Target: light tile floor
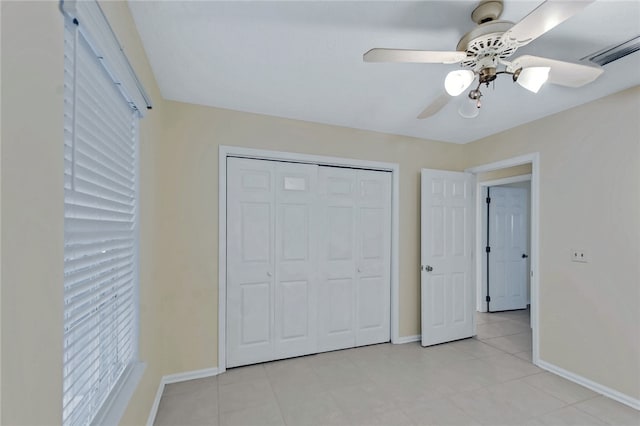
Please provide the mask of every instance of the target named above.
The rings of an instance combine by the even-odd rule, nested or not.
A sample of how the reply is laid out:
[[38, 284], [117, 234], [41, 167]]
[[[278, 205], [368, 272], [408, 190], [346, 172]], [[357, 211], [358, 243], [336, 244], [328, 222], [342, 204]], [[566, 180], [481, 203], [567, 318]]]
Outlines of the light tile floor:
[[326, 353], [232, 369], [219, 376], [166, 385], [155, 420], [155, 425], [240, 425], [244, 426], [283, 425], [582, 425], [640, 425], [640, 412], [531, 365], [531, 338], [528, 310], [492, 314], [477, 314], [477, 337], [423, 349], [418, 343], [399, 345], [382, 344]]

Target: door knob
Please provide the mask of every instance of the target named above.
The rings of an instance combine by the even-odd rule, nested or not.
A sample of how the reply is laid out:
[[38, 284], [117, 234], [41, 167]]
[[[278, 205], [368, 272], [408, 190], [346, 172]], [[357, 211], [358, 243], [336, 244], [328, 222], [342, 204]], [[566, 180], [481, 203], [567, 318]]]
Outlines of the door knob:
[[522, 258], [524, 259], [529, 257], [528, 256], [527, 254], [522, 254]]
[[426, 265], [425, 269], [428, 273], [429, 272], [433, 271], [433, 268], [431, 267], [432, 266]]
[[271, 277], [272, 275], [272, 273], [271, 272], [267, 272], [267, 276]]

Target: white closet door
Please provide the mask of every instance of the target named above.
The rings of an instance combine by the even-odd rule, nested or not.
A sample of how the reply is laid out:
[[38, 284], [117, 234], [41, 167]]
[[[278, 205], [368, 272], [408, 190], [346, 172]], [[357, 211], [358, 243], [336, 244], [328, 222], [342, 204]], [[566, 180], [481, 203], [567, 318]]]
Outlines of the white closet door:
[[355, 170], [341, 168], [319, 167], [319, 183], [322, 214], [319, 259], [318, 318], [318, 351], [326, 351], [355, 346], [356, 317], [354, 308], [356, 300], [356, 240], [357, 182]]
[[227, 158], [227, 342], [227, 366], [230, 367], [265, 361], [273, 359], [274, 347], [273, 331], [274, 325], [274, 257], [275, 213], [275, 162], [233, 158]]
[[390, 336], [390, 231], [391, 178], [389, 173], [329, 167], [319, 167], [319, 182], [322, 214], [319, 258], [318, 323], [318, 346], [320, 351], [331, 350], [388, 341]]
[[359, 170], [357, 174], [358, 202], [356, 228], [356, 266], [357, 270], [356, 279], [356, 346], [385, 342], [390, 340], [390, 237], [391, 173]]
[[228, 158], [227, 171], [227, 365], [231, 367], [337, 349], [388, 341], [390, 334], [390, 231], [391, 177], [389, 173], [250, 159]]
[[276, 163], [276, 195], [275, 310], [275, 350], [273, 359], [284, 358], [317, 352], [316, 338], [317, 300], [317, 242], [318, 226], [317, 165], [286, 163]]

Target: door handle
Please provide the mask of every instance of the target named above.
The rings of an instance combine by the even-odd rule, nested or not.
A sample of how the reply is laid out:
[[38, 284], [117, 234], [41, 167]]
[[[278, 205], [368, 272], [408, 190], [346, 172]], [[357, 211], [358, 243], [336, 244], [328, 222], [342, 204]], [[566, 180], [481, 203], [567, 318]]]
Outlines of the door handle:
[[522, 254], [522, 258], [524, 259], [530, 257], [526, 254]]
[[429, 272], [433, 271], [433, 268], [431, 266], [427, 265], [426, 264], [425, 271]]
[[271, 277], [272, 275], [272, 273], [268, 271], [267, 274], [268, 277]]

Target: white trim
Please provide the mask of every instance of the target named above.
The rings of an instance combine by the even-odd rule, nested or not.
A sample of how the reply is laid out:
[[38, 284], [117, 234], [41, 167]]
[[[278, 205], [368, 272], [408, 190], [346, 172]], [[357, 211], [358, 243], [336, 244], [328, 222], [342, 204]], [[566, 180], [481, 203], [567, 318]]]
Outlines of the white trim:
[[161, 378], [161, 380], [157, 390], [146, 424], [148, 426], [153, 426], [155, 421], [161, 398], [164, 391], [165, 384]]
[[215, 376], [220, 374], [218, 368], [208, 368], [206, 369], [196, 370], [163, 376], [160, 381], [147, 421], [147, 426], [153, 426], [165, 386], [168, 384], [176, 383], [185, 381], [210, 377]]
[[205, 378], [215, 376], [220, 374], [219, 368], [213, 367], [215, 368], [209, 368], [168, 375], [163, 376], [163, 380], [164, 384], [169, 384], [191, 380]]
[[[531, 222], [531, 240], [530, 244], [531, 250], [530, 262], [531, 286], [531, 303], [532, 353], [532, 363], [538, 366], [539, 358], [539, 260], [540, 255], [539, 244], [539, 214], [540, 156], [537, 152], [470, 168], [464, 171], [475, 174], [507, 168], [524, 164], [531, 163], [532, 168], [531, 179], [531, 202], [530, 206]], [[476, 195], [476, 253], [482, 253], [482, 228], [481, 220], [482, 204], [482, 191], [477, 190]], [[477, 287], [477, 280], [482, 279], [482, 256], [476, 256], [476, 289]]]
[[227, 198], [226, 189], [226, 158], [232, 156], [260, 159], [349, 167], [388, 171], [392, 172], [392, 204], [391, 208], [392, 224], [391, 249], [391, 296], [390, 337], [392, 343], [397, 343], [399, 336], [399, 188], [400, 168], [397, 163], [392, 163], [346, 158], [334, 157], [275, 151], [220, 145], [219, 150], [219, 210], [218, 215], [219, 243], [218, 312], [218, 369], [220, 374], [226, 371], [226, 240], [226, 202]]
[[503, 169], [525, 164], [532, 163], [533, 156], [539, 157], [539, 153], [532, 153], [495, 162], [477, 166], [471, 167], [464, 170], [465, 172], [477, 174], [480, 173]]
[[575, 383], [585, 387], [606, 397], [610, 398], [637, 410], [640, 410], [640, 400], [598, 383], [550, 363], [540, 359], [539, 358], [537, 366]]
[[526, 181], [530, 181], [532, 176], [531, 174], [524, 174], [526, 175], [521, 175], [492, 180], [477, 182], [478, 186], [492, 186], [505, 185], [513, 183], [523, 182]]
[[410, 336], [405, 336], [399, 337], [392, 343], [395, 344], [404, 344], [419, 341], [421, 340], [421, 335], [412, 335]]
[[121, 384], [112, 390], [112, 394], [103, 405], [91, 423], [94, 425], [118, 425], [142, 377], [147, 364], [140, 362], [135, 362], [123, 373], [127, 376], [121, 378]]

